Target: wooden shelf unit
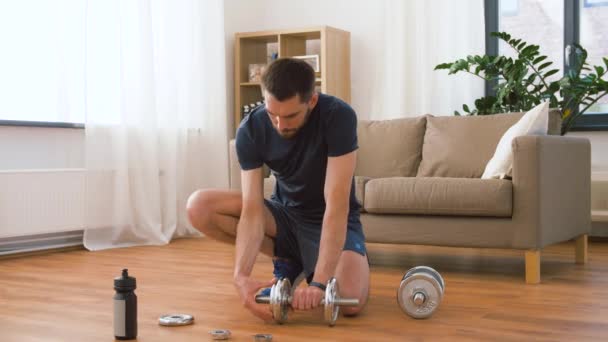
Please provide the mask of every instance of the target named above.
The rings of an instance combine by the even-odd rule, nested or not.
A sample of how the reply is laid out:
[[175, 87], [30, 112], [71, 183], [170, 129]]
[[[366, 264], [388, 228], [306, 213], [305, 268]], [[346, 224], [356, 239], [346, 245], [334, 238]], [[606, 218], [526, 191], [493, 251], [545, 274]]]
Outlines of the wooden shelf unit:
[[263, 31], [235, 33], [234, 100], [235, 130], [243, 118], [243, 105], [254, 103], [262, 100], [261, 88], [258, 82], [249, 82], [249, 64], [268, 64], [271, 60], [272, 53], [276, 52], [279, 58], [308, 55], [319, 55], [319, 72], [316, 73], [318, 91], [335, 96], [350, 104], [350, 32], [327, 26], [322, 26], [303, 29]]

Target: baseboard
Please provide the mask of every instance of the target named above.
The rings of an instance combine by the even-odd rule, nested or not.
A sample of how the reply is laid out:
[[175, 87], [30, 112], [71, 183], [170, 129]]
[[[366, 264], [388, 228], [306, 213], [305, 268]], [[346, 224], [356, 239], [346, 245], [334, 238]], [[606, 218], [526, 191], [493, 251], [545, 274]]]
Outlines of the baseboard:
[[4, 260], [11, 259], [28, 257], [33, 256], [45, 255], [62, 252], [76, 251], [81, 250], [85, 250], [84, 244], [83, 246], [82, 244], [78, 246], [73, 246], [57, 248], [53, 248], [27, 252], [17, 252], [13, 254], [0, 255], [0, 260]]
[[42, 234], [27, 236], [8, 238], [0, 238], [0, 258], [12, 256], [19, 256], [32, 255], [60, 251], [79, 249], [83, 249], [83, 230], [72, 231], [56, 233]]

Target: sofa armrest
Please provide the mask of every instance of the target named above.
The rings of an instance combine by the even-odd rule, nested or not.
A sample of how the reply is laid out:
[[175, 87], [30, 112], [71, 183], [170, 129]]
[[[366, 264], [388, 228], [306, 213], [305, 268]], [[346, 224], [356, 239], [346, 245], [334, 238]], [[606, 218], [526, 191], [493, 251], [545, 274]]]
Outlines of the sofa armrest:
[[513, 158], [513, 220], [515, 224], [513, 246], [517, 248], [542, 248], [547, 245], [568, 240], [582, 234], [589, 234], [591, 227], [590, 213], [591, 161], [591, 147], [588, 139], [579, 137], [533, 135], [516, 137], [512, 142]]

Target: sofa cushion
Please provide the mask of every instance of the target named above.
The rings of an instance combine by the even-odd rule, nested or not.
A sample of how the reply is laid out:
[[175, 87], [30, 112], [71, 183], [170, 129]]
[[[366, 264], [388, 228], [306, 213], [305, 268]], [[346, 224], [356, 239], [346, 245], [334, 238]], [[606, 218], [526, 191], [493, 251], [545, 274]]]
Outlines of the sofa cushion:
[[513, 154], [512, 147], [513, 141], [516, 137], [526, 135], [547, 135], [548, 125], [548, 112], [549, 102], [543, 102], [529, 111], [515, 124], [511, 126], [501, 138], [498, 143], [495, 153], [486, 166], [485, 170], [481, 177], [483, 179], [512, 177]]
[[427, 117], [426, 131], [422, 151], [422, 159], [417, 173], [417, 177], [449, 177], [480, 178], [488, 162], [494, 153], [499, 140], [506, 130], [518, 121], [521, 115], [516, 113], [505, 114], [476, 116], [451, 116], [437, 117], [431, 116]]
[[393, 177], [391, 178], [381, 178], [369, 180], [365, 186], [364, 206], [366, 212], [377, 214], [409, 214], [432, 215], [481, 216], [508, 217], [512, 216], [512, 184], [510, 180], [500, 179], [445, 178], [441, 177]]
[[355, 196], [358, 202], [361, 206], [361, 211], [364, 212], [364, 201], [365, 189], [366, 183], [372, 178], [368, 177], [360, 176], [355, 176], [354, 178], [355, 192]]
[[396, 119], [388, 120], [360, 120], [357, 127], [358, 141], [359, 148], [357, 154], [357, 162], [354, 175], [374, 178], [400, 176], [415, 176], [420, 162], [423, 138], [425, 133], [426, 116]]
[[[418, 177], [455, 177], [480, 178], [484, 171], [487, 164], [492, 157], [500, 139], [509, 128], [520, 120], [525, 113], [521, 112], [487, 115], [459, 116], [427, 116], [426, 129], [422, 150], [422, 159], [417, 173]], [[559, 110], [553, 109], [549, 111], [549, 134], [559, 135], [561, 128], [561, 115]]]

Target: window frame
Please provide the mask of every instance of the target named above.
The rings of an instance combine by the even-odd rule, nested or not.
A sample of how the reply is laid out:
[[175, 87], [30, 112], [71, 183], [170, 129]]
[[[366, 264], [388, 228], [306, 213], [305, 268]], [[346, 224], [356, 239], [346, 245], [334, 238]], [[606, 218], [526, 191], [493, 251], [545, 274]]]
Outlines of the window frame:
[[[563, 52], [567, 46], [571, 44], [580, 42], [580, 0], [564, 0], [564, 43]], [[499, 0], [484, 0], [485, 26], [485, 37], [486, 47], [485, 51], [486, 55], [498, 55], [498, 38], [490, 36], [490, 32], [498, 32], [499, 28]], [[608, 113], [597, 113], [595, 114], [584, 114], [577, 119], [570, 129], [570, 131], [608, 131]], [[485, 96], [495, 95], [493, 88], [497, 85], [497, 81], [486, 81], [485, 88]], [[564, 59], [564, 70], [568, 69]]]
[[27, 127], [59, 128], [82, 129], [86, 128], [84, 123], [61, 122], [43, 121], [34, 121], [12, 120], [8, 120], [2, 119], [0, 122], [0, 127], [6, 126]]

